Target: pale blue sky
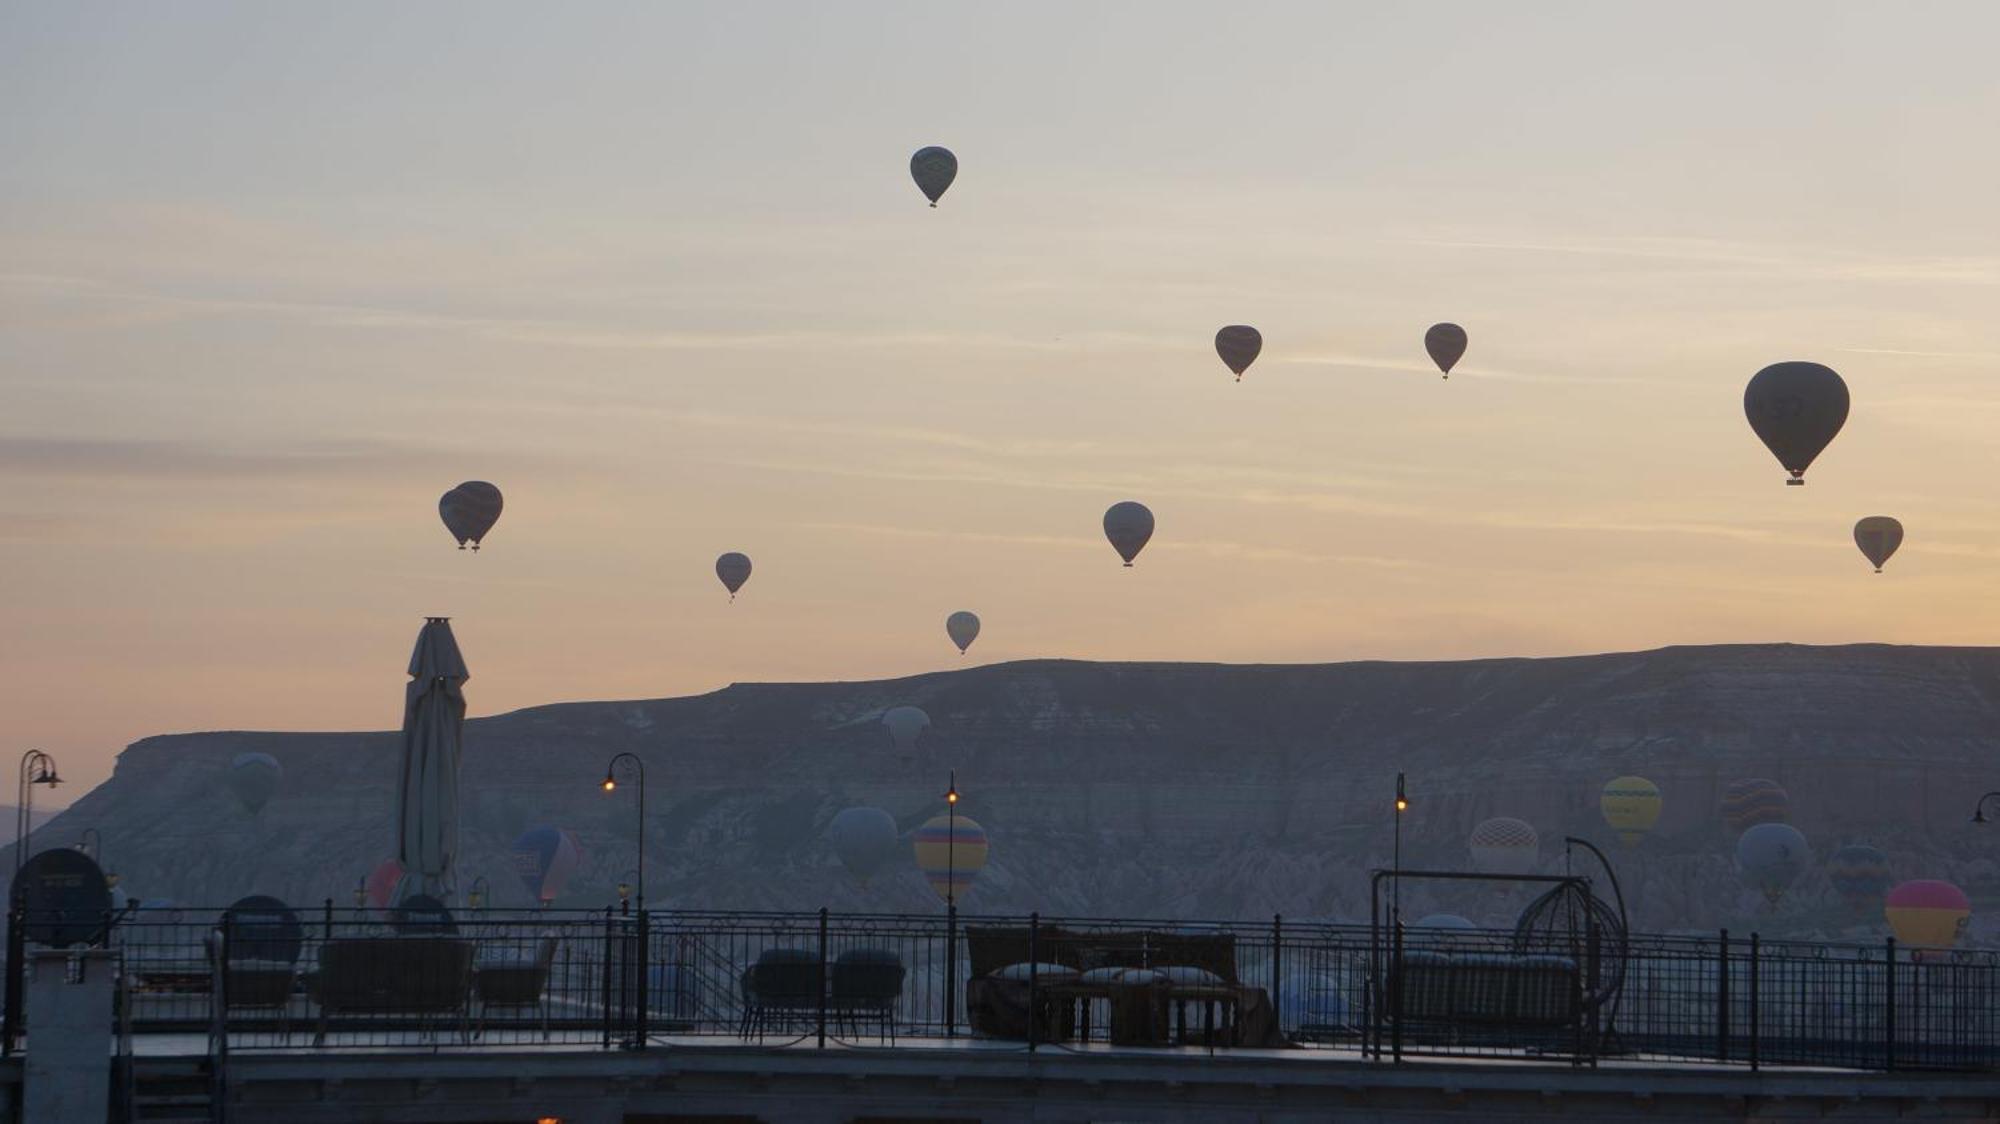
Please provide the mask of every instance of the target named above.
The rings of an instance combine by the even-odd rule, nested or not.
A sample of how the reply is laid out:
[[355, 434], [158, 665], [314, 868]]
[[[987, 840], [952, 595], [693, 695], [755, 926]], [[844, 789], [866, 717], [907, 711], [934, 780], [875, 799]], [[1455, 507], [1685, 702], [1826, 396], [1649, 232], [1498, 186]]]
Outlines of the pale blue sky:
[[[957, 607], [987, 620], [970, 656], [1272, 660], [1543, 654], [1726, 640], [1987, 642], [2000, 545], [1992, 470], [2000, 253], [1991, 4], [11, 4], [0, 15], [0, 448], [0, 699], [19, 745], [45, 745], [88, 780], [133, 736], [200, 727], [383, 727], [396, 721], [401, 665], [422, 614], [458, 615], [478, 714], [564, 698], [679, 694], [742, 679], [869, 677], [959, 665], [940, 624]], [[1822, 360], [1849, 377], [1856, 414], [1802, 489], [1788, 489], [1739, 416], [1742, 382], [1769, 361]], [[500, 484], [509, 509], [479, 558], [454, 552], [433, 516], [437, 493], [473, 476]], [[1161, 528], [1135, 571], [1122, 571], [1096, 531], [1103, 508], [1126, 497], [1150, 503]], [[1856, 517], [1900, 514], [1911, 536], [1887, 576], [1870, 575], [1847, 537]], [[933, 212], [906, 179], [909, 152], [936, 142], [959, 152], [962, 178]], [[1449, 384], [1426, 372], [1418, 340], [1440, 318], [1467, 325], [1472, 349]], [[1267, 351], [1237, 386], [1209, 350], [1216, 326], [1258, 324]], [[732, 548], [758, 563], [742, 599], [728, 606], [708, 567]]]

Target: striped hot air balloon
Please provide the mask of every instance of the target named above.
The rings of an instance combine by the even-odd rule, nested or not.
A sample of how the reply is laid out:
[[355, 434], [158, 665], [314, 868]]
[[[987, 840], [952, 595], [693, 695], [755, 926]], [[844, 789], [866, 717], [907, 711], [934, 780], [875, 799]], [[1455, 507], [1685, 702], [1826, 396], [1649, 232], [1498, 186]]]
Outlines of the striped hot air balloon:
[[1857, 915], [1866, 915], [1881, 905], [1892, 878], [1887, 857], [1879, 848], [1864, 844], [1847, 844], [1837, 849], [1827, 860], [1825, 868], [1830, 884]]
[[1732, 782], [1727, 788], [1722, 799], [1721, 812], [1731, 834], [1739, 835], [1757, 824], [1787, 822], [1789, 814], [1789, 798], [1785, 790], [1774, 781], [1760, 778], [1748, 778]]
[[1888, 893], [1885, 905], [1885, 915], [1898, 941], [1909, 946], [1940, 949], [1952, 946], [1963, 932], [1971, 913], [1970, 901], [1964, 892], [1952, 883], [1940, 880], [1915, 880], [1900, 884]]
[[1629, 846], [1635, 844], [1655, 826], [1661, 813], [1662, 799], [1658, 786], [1646, 778], [1628, 775], [1614, 778], [1605, 785], [1600, 796], [1600, 810], [1607, 824], [1617, 831], [1622, 842]]
[[950, 903], [963, 896], [987, 861], [990, 847], [985, 831], [977, 822], [962, 814], [934, 816], [914, 832], [912, 838], [916, 861], [934, 892]]

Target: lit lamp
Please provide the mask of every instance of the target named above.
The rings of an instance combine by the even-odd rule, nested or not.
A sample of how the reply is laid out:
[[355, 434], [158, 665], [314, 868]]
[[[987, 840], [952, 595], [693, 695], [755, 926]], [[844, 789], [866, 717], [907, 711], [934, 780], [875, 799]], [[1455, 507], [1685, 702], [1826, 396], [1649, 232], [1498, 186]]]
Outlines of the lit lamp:
[[1392, 887], [1392, 924], [1400, 924], [1400, 843], [1402, 820], [1409, 807], [1409, 800], [1407, 796], [1405, 773], [1399, 772], [1396, 779], [1394, 803], [1394, 846], [1392, 862], [1395, 877]]
[[1975, 806], [1975, 810], [1970, 821], [1975, 824], [1984, 824], [1990, 821], [1983, 811], [1986, 802], [2000, 795], [2000, 791], [1986, 793], [1981, 797]]
[[[614, 792], [618, 786], [615, 770], [621, 760], [629, 760], [636, 772], [637, 781], [636, 818], [636, 848], [637, 856], [636, 879], [636, 906], [643, 914], [645, 898], [644, 863], [645, 849], [645, 772], [642, 760], [631, 752], [619, 752], [609, 761], [601, 786], [603, 791], [608, 794]], [[621, 903], [626, 899], [626, 891], [621, 885], [620, 894]]]

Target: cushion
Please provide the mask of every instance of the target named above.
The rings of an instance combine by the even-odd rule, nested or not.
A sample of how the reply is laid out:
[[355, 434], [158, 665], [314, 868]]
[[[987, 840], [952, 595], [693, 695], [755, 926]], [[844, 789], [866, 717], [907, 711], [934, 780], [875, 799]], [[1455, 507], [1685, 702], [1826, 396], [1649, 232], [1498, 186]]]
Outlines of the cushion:
[[1087, 985], [1107, 985], [1118, 982], [1120, 977], [1129, 969], [1119, 966], [1110, 966], [1091, 969], [1082, 973], [1077, 978], [1077, 982]]
[[1219, 986], [1225, 983], [1222, 977], [1213, 972], [1194, 966], [1172, 965], [1155, 969], [1169, 983], [1179, 985]]
[[1076, 979], [1078, 975], [1076, 970], [1059, 964], [1043, 963], [1038, 964], [1016, 963], [998, 969], [988, 974], [988, 978], [1025, 981], [1029, 979], [1031, 972], [1038, 980], [1067, 981]]

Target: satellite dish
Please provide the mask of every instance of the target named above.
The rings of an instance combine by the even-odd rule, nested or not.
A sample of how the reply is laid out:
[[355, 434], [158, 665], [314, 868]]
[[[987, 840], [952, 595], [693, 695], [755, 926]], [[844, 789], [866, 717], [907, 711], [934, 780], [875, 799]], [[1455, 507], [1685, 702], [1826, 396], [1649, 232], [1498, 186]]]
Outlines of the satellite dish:
[[303, 928], [296, 913], [281, 900], [267, 895], [253, 895], [238, 900], [224, 911], [219, 922], [227, 937], [229, 958], [232, 962], [265, 961], [290, 964], [297, 961], [303, 941]]
[[23, 932], [28, 941], [53, 948], [101, 944], [104, 940], [112, 898], [101, 868], [89, 857], [71, 847], [59, 847], [36, 854], [23, 865], [13, 881], [12, 904], [24, 918]]

